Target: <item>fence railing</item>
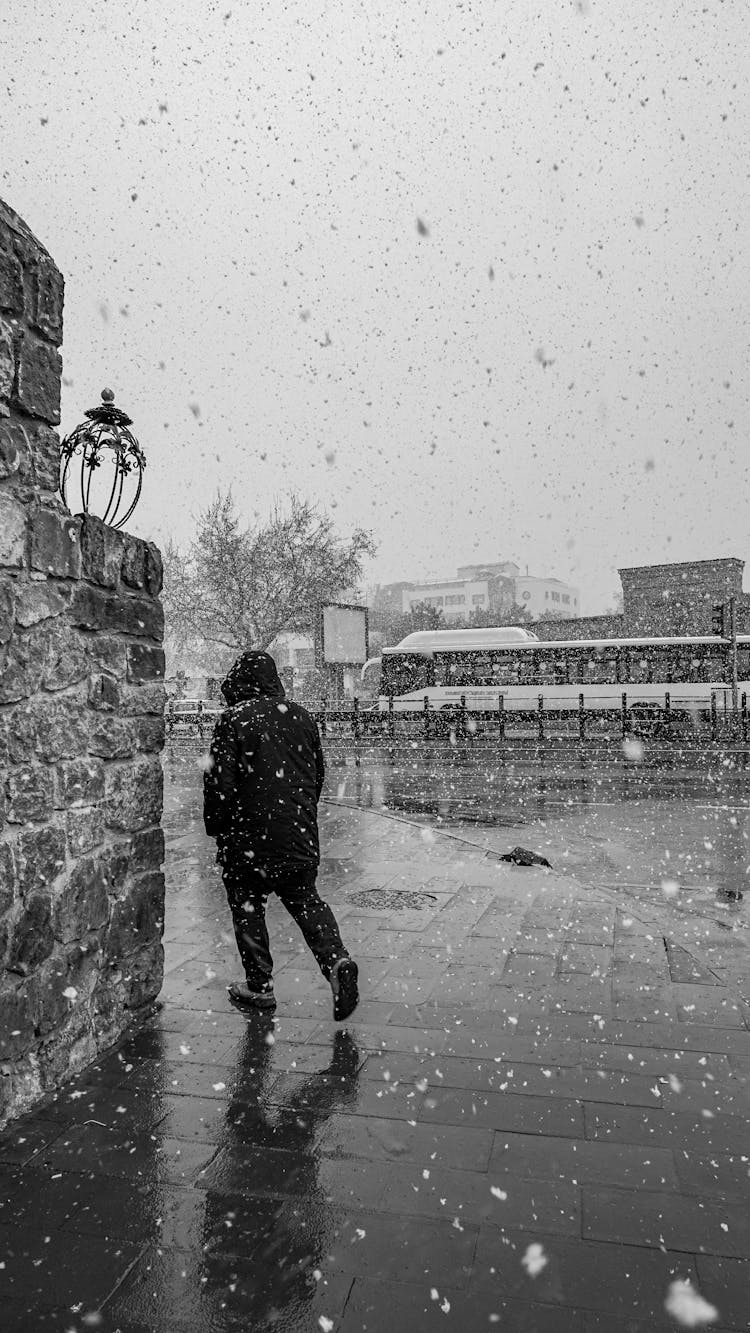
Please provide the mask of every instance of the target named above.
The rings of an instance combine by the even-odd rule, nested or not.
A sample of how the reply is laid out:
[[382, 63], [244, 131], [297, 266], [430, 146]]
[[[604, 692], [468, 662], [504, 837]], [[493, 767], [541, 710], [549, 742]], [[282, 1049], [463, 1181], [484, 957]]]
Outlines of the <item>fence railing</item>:
[[[749, 729], [747, 695], [744, 691], [736, 711], [719, 705], [715, 690], [706, 704], [696, 708], [672, 699], [669, 691], [659, 700], [631, 698], [623, 691], [619, 706], [597, 707], [587, 703], [583, 693], [578, 694], [578, 707], [562, 709], [539, 694], [534, 704], [521, 710], [506, 707], [504, 696], [499, 693], [495, 709], [476, 710], [468, 708], [464, 695], [457, 706], [434, 708], [426, 694], [421, 708], [402, 710], [390, 699], [387, 711], [355, 698], [342, 704], [308, 701], [306, 706], [319, 725], [322, 737], [329, 741], [339, 738], [357, 742], [423, 738], [470, 742], [477, 739], [544, 741], [570, 739], [580, 742], [618, 738], [639, 737], [669, 741], [732, 741], [748, 744]], [[191, 711], [166, 710], [167, 738], [187, 734], [202, 739], [210, 734], [221, 709], [199, 706]]]

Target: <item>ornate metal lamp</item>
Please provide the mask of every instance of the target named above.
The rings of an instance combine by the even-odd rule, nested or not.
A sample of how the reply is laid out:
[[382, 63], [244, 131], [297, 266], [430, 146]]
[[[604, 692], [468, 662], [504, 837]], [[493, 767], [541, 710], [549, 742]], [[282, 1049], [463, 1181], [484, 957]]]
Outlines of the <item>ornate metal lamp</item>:
[[105, 389], [101, 392], [102, 404], [85, 412], [87, 421], [77, 426], [61, 443], [60, 493], [69, 509], [68, 490], [73, 495], [80, 493], [83, 514], [94, 514], [116, 529], [122, 528], [132, 515], [140, 497], [145, 459], [141, 446], [129, 428], [133, 423], [126, 413], [115, 407], [113, 390]]

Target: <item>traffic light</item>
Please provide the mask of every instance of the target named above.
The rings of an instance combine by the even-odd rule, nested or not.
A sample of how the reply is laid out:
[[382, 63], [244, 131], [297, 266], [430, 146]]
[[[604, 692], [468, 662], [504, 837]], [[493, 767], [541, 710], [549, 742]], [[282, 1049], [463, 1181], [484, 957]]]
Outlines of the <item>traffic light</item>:
[[712, 609], [712, 633], [721, 637], [725, 637], [724, 636], [725, 608], [723, 604], [715, 604]]

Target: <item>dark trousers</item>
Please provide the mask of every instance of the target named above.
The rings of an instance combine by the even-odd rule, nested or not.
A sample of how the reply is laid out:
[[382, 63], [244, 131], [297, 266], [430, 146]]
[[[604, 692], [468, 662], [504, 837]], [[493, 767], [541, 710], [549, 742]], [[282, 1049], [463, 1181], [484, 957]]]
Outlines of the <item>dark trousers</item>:
[[255, 864], [229, 854], [224, 857], [223, 879], [232, 916], [237, 944], [249, 988], [255, 992], [271, 988], [273, 964], [265, 918], [266, 903], [271, 893], [275, 893], [298, 925], [325, 978], [329, 979], [334, 962], [349, 954], [342, 942], [338, 926], [330, 906], [321, 899], [316, 888], [317, 866], [298, 863]]

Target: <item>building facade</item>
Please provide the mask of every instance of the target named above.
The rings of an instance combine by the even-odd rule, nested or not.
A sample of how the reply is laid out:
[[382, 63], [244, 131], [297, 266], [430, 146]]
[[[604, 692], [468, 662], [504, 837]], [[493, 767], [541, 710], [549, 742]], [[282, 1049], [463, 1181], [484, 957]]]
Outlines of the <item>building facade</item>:
[[526, 609], [535, 621], [547, 615], [560, 619], [577, 618], [580, 614], [579, 589], [554, 578], [541, 578], [528, 575], [518, 575], [514, 582], [516, 603]]
[[497, 575], [486, 577], [468, 577], [433, 582], [415, 583], [402, 588], [402, 612], [406, 613], [422, 605], [433, 607], [441, 612], [446, 622], [470, 617], [474, 612], [501, 611], [513, 604], [513, 579]]
[[719, 559], [623, 568], [618, 570], [623, 590], [623, 612], [566, 621], [542, 622], [534, 629], [544, 640], [678, 636], [687, 635], [710, 635], [714, 632], [712, 620], [714, 607], [735, 600], [736, 628], [739, 633], [750, 633], [750, 596], [742, 590], [744, 561], [733, 557]]

